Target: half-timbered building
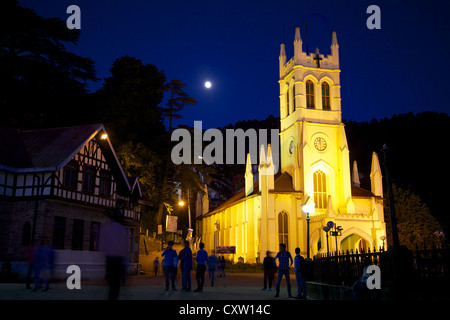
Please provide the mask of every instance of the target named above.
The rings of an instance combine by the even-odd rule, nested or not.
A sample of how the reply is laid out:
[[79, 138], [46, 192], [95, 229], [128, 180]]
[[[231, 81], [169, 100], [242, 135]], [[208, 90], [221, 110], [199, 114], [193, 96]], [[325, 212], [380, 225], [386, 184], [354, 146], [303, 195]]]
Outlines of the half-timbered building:
[[74, 264], [80, 266], [83, 278], [104, 277], [104, 258], [100, 250], [100, 238], [103, 224], [112, 216], [119, 217], [128, 231], [128, 254], [129, 268], [136, 268], [138, 262], [140, 211], [142, 196], [138, 179], [126, 176], [102, 124], [70, 127], [21, 131], [13, 129], [0, 128], [0, 263], [7, 263], [8, 267], [23, 275], [26, 269], [25, 256], [25, 249], [30, 246], [41, 245], [52, 245], [55, 250], [55, 266], [56, 276], [65, 274], [67, 266]]

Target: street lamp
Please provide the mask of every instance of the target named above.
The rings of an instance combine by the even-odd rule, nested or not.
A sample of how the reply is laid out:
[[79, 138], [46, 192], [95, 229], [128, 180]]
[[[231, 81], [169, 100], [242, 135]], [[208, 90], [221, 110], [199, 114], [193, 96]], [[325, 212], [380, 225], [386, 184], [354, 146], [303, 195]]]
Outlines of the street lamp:
[[[187, 200], [188, 218], [188, 238], [189, 236], [189, 230], [191, 230], [193, 229], [191, 227], [191, 220], [190, 203], [190, 190], [188, 187], [187, 194]], [[182, 200], [181, 199], [178, 203], [178, 205], [183, 206], [185, 205], [185, 202]], [[192, 233], [192, 231], [191, 231], [191, 235]]]
[[383, 251], [385, 251], [385, 247], [384, 242], [386, 240], [386, 236], [382, 235], [381, 237], [380, 235], [380, 240], [382, 240], [383, 244], [382, 249], [383, 247]]
[[310, 259], [310, 225], [309, 227], [310, 219], [310, 214], [315, 212], [315, 205], [313, 201], [310, 201], [310, 197], [308, 196], [307, 200], [303, 206], [302, 205], [302, 209], [307, 215], [306, 219], [307, 223], [307, 258]]
[[329, 221], [327, 224], [327, 225], [331, 230], [334, 226], [334, 231], [331, 232], [331, 236], [335, 236], [336, 248], [336, 257], [338, 254], [338, 246], [337, 237], [342, 235], [341, 234], [343, 229], [342, 226], [337, 226], [337, 224], [332, 221]]
[[329, 250], [328, 235], [329, 230], [330, 232], [330, 228], [329, 226], [325, 226], [324, 228], [323, 226], [323, 229], [326, 233], [326, 237], [327, 253], [327, 258], [329, 255]]

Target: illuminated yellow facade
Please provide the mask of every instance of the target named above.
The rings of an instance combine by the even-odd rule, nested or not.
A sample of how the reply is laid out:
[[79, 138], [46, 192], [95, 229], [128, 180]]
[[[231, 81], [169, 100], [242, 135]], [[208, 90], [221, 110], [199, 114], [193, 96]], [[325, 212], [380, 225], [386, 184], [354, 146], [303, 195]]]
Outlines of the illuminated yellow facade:
[[[353, 165], [353, 176], [350, 171], [349, 152], [344, 125], [341, 119], [339, 48], [336, 33], [332, 34], [331, 54], [325, 56], [316, 49], [315, 53], [303, 52], [300, 31], [297, 27], [294, 42], [294, 57], [287, 62], [284, 44], [281, 45], [279, 60], [280, 112], [280, 170], [274, 170], [270, 144], [267, 149], [261, 148], [258, 179], [254, 179], [249, 154], [245, 175], [245, 188], [210, 212], [204, 198], [198, 229], [201, 240], [210, 251], [217, 246], [236, 246], [235, 262], [240, 258], [247, 262], [261, 261], [267, 250], [277, 253], [279, 243], [286, 243], [290, 252], [299, 247], [303, 256], [307, 255], [307, 215], [301, 208], [307, 202], [315, 204], [315, 211], [310, 214], [309, 231], [310, 256], [327, 252], [326, 233], [323, 229], [330, 220], [344, 229], [337, 238], [337, 250], [379, 248], [384, 244], [380, 238], [386, 235], [382, 199], [383, 194], [381, 170], [376, 152], [372, 154], [371, 191], [360, 188], [356, 161]], [[336, 237], [329, 237], [328, 246], [330, 251], [336, 251]]]

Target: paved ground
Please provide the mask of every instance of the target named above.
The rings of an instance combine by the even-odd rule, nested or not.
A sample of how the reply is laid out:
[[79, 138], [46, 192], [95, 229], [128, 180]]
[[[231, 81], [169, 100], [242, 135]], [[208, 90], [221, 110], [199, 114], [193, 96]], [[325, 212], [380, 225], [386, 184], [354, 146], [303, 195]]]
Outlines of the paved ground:
[[[164, 280], [164, 276], [152, 277], [148, 275], [128, 276], [126, 280], [125, 286], [121, 287], [121, 290], [119, 299], [124, 300], [276, 300], [291, 300], [295, 301], [295, 299], [289, 299], [287, 295], [286, 284], [283, 278], [279, 298], [274, 298], [275, 291], [262, 291], [262, 274], [236, 274], [230, 273], [224, 278], [217, 278], [214, 287], [211, 287], [211, 282], [206, 274], [204, 291], [199, 293], [193, 292], [181, 292], [181, 278], [179, 273], [177, 276], [177, 287], [178, 291], [165, 290]], [[35, 292], [25, 289], [24, 283], [0, 283], [0, 300], [103, 300], [107, 299], [107, 285], [105, 281], [99, 280], [87, 280], [81, 282], [81, 289], [69, 290], [64, 282], [52, 283], [49, 291], [44, 292], [40, 291]], [[297, 291], [295, 283], [295, 279], [291, 279], [292, 293], [295, 297]], [[193, 272], [192, 277], [192, 289], [196, 288], [195, 274]]]

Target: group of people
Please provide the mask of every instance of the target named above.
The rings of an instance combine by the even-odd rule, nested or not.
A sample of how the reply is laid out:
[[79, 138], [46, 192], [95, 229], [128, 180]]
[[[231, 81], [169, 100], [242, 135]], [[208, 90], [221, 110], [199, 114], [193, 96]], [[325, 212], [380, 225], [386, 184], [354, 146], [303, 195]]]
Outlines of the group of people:
[[[278, 269], [278, 273], [276, 285], [276, 291], [275, 298], [279, 297], [281, 283], [283, 276], [286, 278], [288, 295], [291, 298], [302, 299], [306, 299], [306, 293], [305, 270], [306, 272], [305, 259], [300, 254], [300, 248], [295, 248], [295, 258], [293, 259], [289, 251], [286, 250], [286, 246], [284, 243], [280, 243], [279, 248], [280, 249], [275, 258], [271, 257], [270, 251], [267, 251], [263, 262], [264, 272], [264, 288], [261, 290], [271, 290], [276, 270]], [[294, 264], [294, 268], [298, 291], [297, 297], [293, 297], [291, 291], [290, 277], [289, 270], [293, 263]], [[278, 268], [276, 262], [277, 258], [278, 260]]]
[[[193, 255], [189, 241], [184, 241], [184, 248], [177, 254], [176, 250], [173, 249], [173, 241], [169, 241], [167, 247], [161, 255], [163, 258], [163, 267], [165, 275], [165, 287], [167, 291], [171, 282], [172, 290], [177, 291], [175, 283], [176, 274], [179, 260], [182, 276], [182, 292], [191, 292], [191, 271], [193, 267]], [[199, 292], [203, 291], [204, 283], [204, 276], [207, 268], [208, 269], [212, 287], [214, 283], [216, 268], [219, 272], [218, 277], [225, 277], [225, 260], [223, 256], [221, 258], [217, 258], [214, 254], [209, 256], [204, 248], [204, 244], [200, 243], [195, 258], [197, 264], [196, 273], [197, 289], [193, 292]], [[155, 278], [157, 275], [159, 264], [158, 256], [154, 261]]]
[[[280, 250], [274, 259], [270, 255], [270, 251], [267, 251], [263, 264], [264, 268], [264, 286], [263, 290], [271, 290], [276, 270], [278, 269], [278, 275], [276, 285], [276, 293], [275, 297], [279, 297], [281, 281], [284, 275], [286, 280], [288, 293], [289, 297], [294, 298], [291, 293], [291, 289], [289, 269], [294, 264], [298, 293], [295, 298], [300, 299], [306, 299], [305, 264], [305, 260], [300, 254], [300, 248], [295, 249], [295, 258], [293, 259], [285, 244], [280, 243]], [[163, 267], [165, 275], [165, 287], [167, 291], [171, 282], [172, 290], [177, 291], [175, 284], [178, 262], [179, 260], [182, 274], [182, 292], [191, 292], [191, 271], [193, 267], [193, 253], [189, 246], [189, 241], [184, 242], [184, 247], [179, 254], [173, 249], [173, 242], [169, 240], [167, 248], [162, 252], [163, 262]], [[209, 256], [204, 248], [204, 244], [200, 243], [195, 259], [197, 263], [196, 273], [197, 289], [193, 292], [199, 292], [203, 291], [204, 283], [204, 274], [208, 268], [211, 286], [214, 286], [215, 272], [217, 267], [219, 277], [225, 277], [225, 257], [217, 258], [214, 254]], [[158, 256], [154, 261], [155, 276], [156, 278], [159, 266]], [[275, 261], [278, 260], [278, 268]]]
[[[48, 245], [40, 245], [35, 247], [30, 246], [25, 249], [26, 258], [28, 265], [28, 269], [26, 279], [26, 288], [35, 291], [41, 288], [45, 291], [49, 290], [49, 285], [54, 263], [55, 256], [53, 247]], [[31, 288], [31, 283], [32, 275], [34, 276], [34, 284]]]

